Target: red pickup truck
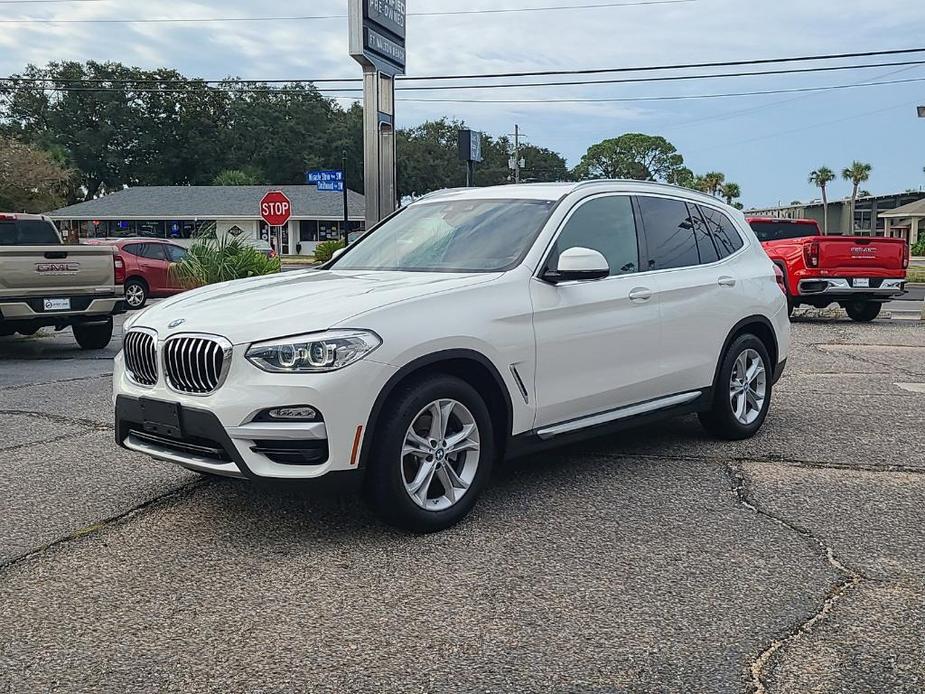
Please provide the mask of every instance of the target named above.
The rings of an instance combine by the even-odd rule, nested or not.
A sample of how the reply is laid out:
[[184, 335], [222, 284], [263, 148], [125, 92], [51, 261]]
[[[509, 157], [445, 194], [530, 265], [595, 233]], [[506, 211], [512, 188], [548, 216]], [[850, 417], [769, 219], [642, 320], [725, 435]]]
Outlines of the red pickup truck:
[[905, 240], [879, 237], [821, 235], [818, 223], [810, 219], [784, 219], [752, 217], [747, 220], [770, 258], [780, 267], [783, 273], [790, 311], [803, 304], [823, 308], [833, 303], [839, 303], [854, 321], [871, 321], [879, 315], [883, 303], [903, 294], [909, 259], [909, 246]]

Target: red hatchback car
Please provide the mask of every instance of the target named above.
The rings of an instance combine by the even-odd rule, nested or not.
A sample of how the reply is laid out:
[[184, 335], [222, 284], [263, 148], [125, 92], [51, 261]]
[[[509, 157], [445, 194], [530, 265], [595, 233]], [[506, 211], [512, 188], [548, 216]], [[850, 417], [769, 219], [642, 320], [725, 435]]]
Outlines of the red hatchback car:
[[126, 305], [130, 309], [141, 309], [149, 298], [167, 297], [181, 292], [185, 290], [173, 279], [169, 270], [170, 265], [182, 259], [187, 251], [182, 247], [164, 240], [143, 238], [103, 239], [90, 240], [85, 243], [94, 244], [107, 244], [115, 246], [118, 250], [117, 259], [121, 257], [125, 270], [124, 292]]

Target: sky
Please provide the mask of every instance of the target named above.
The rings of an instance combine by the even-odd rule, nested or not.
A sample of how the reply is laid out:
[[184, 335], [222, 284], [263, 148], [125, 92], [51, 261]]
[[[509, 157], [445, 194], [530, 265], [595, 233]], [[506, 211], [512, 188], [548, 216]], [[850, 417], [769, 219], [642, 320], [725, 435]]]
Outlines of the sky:
[[[873, 164], [873, 175], [865, 187], [875, 195], [925, 187], [925, 119], [916, 118], [916, 105], [925, 105], [925, 64], [809, 74], [696, 80], [647, 84], [616, 84], [398, 93], [397, 117], [399, 128], [446, 115], [464, 120], [473, 128], [495, 136], [512, 132], [516, 122], [531, 144], [559, 151], [574, 166], [591, 144], [629, 131], [661, 135], [673, 143], [695, 173], [718, 170], [741, 185], [745, 206], [766, 206], [818, 197], [818, 191], [806, 181], [810, 171], [824, 165], [838, 172], [855, 159]], [[408, 0], [408, 76], [663, 65], [925, 47], [925, 2], [921, 0], [773, 0], [698, 0], [618, 7], [580, 8], [603, 0]], [[346, 18], [291, 20], [291, 16], [346, 15], [346, 0], [158, 0], [0, 0], [0, 75], [16, 74], [27, 64], [61, 60], [111, 60], [147, 68], [171, 67], [189, 76], [210, 78], [301, 79], [359, 77], [362, 68], [348, 55]], [[808, 88], [896, 80], [923, 80], [829, 91], [677, 100], [651, 100], [657, 97]], [[47, 20], [228, 18], [241, 21], [181, 23], [54, 23]], [[924, 53], [812, 64], [816, 66], [925, 60]], [[520, 12], [479, 12], [490, 10], [554, 6], [570, 9]], [[849, 194], [851, 185], [839, 180], [830, 188], [833, 198]], [[551, 99], [616, 99], [630, 101], [563, 103]], [[413, 13], [471, 10], [467, 15], [431, 16]], [[533, 103], [494, 103], [490, 100], [537, 100]], [[469, 99], [480, 103], [420, 100]]]

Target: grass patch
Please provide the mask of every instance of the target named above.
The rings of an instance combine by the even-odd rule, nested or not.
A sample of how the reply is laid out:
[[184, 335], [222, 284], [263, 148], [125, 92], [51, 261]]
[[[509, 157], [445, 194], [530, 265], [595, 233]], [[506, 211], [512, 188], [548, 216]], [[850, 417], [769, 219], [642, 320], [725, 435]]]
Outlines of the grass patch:
[[907, 273], [907, 281], [917, 283], [925, 283], [925, 266], [909, 266]]

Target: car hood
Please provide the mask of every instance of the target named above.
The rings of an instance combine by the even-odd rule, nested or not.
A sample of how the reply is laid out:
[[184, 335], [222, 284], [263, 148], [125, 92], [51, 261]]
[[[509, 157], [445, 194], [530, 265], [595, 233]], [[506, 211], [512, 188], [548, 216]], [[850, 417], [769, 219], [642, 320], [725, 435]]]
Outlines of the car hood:
[[479, 273], [426, 273], [422, 272], [303, 270], [215, 284], [180, 294], [145, 309], [129, 327], [151, 327], [162, 337], [178, 333], [197, 332], [221, 335], [235, 344], [254, 342], [289, 335], [326, 329], [372, 310], [394, 303], [492, 281], [500, 275]]

